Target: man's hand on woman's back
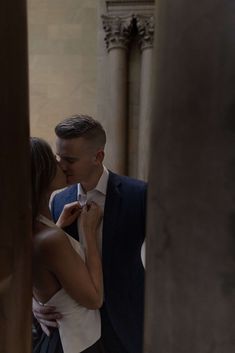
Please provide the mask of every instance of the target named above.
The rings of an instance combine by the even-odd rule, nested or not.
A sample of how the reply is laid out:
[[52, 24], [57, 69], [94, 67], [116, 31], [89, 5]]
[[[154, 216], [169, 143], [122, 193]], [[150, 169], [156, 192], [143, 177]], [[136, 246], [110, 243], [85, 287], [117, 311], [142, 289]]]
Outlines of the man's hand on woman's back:
[[61, 318], [62, 316], [61, 314], [55, 311], [57, 309], [55, 308], [56, 307], [43, 305], [37, 302], [35, 298], [33, 298], [33, 313], [38, 322], [39, 322], [42, 329], [44, 333], [48, 336], [50, 335], [50, 327], [54, 328], [58, 327], [58, 324], [56, 320]]

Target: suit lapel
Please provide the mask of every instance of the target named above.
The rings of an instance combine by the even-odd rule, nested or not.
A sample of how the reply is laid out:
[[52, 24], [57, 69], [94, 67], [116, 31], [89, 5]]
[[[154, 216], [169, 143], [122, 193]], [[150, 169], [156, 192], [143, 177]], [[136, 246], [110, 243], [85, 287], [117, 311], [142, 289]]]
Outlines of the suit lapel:
[[[64, 204], [65, 204], [73, 202], [77, 200], [77, 185], [72, 185], [67, 191], [66, 195], [65, 193], [65, 197]], [[76, 221], [72, 223], [72, 224], [65, 228], [65, 230], [66, 232], [77, 240], [79, 239], [78, 233], [77, 220]]]
[[118, 217], [120, 211], [121, 199], [120, 187], [121, 183], [120, 178], [115, 174], [110, 171], [108, 183], [104, 212], [103, 229], [102, 249], [103, 249], [102, 253], [103, 269], [105, 270], [105, 274], [107, 277], [112, 257], [112, 253], [114, 249], [116, 237]]

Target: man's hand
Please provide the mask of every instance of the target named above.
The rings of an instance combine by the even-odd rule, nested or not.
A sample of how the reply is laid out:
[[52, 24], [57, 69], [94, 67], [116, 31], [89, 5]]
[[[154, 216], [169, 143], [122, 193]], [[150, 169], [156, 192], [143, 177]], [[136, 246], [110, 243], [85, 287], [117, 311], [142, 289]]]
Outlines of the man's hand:
[[55, 311], [55, 307], [51, 306], [44, 306], [40, 304], [33, 298], [33, 313], [35, 317], [39, 323], [44, 333], [49, 337], [50, 333], [49, 327], [54, 327], [52, 328], [58, 327], [56, 320], [62, 318], [61, 314]]
[[61, 214], [56, 224], [58, 227], [63, 228], [71, 224], [79, 217], [82, 210], [82, 208], [78, 201], [76, 201], [65, 205]]

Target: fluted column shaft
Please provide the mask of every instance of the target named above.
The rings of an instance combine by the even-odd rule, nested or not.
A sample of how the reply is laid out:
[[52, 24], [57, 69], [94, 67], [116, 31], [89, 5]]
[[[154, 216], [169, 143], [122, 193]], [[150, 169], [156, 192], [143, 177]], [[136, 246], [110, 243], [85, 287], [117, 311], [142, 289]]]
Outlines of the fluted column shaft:
[[112, 130], [109, 130], [109, 138], [112, 143], [112, 151], [113, 169], [121, 174], [125, 174], [127, 171], [127, 135], [128, 123], [127, 100], [127, 91], [128, 89], [127, 84], [128, 72], [127, 53], [131, 31], [132, 25], [132, 17], [128, 16], [119, 17], [113, 16], [103, 16], [104, 29], [106, 33], [106, 37], [105, 37], [109, 58], [110, 82], [110, 117], [112, 120]]
[[112, 149], [112, 157], [114, 165], [114, 169], [119, 173], [124, 174], [126, 173], [126, 169], [127, 137], [127, 70], [126, 49], [122, 48], [117, 48], [110, 50], [109, 54], [110, 72], [110, 79], [111, 83], [110, 90], [111, 106], [110, 115], [112, 116], [113, 122], [112, 127], [113, 129], [110, 135], [111, 140], [113, 144]]
[[138, 178], [148, 180], [149, 158], [150, 136], [150, 121], [152, 89], [151, 90], [152, 74], [152, 64], [153, 46], [154, 24], [154, 17], [151, 15], [137, 15], [136, 18], [138, 33], [139, 42], [141, 51], [141, 63], [140, 86], [140, 102], [139, 125], [138, 152]]

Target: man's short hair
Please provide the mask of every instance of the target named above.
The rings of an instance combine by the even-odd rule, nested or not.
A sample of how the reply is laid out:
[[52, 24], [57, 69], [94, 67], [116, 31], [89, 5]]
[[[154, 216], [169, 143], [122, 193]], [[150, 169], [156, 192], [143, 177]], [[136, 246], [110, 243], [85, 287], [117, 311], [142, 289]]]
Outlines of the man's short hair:
[[87, 115], [79, 114], [67, 118], [60, 122], [55, 128], [55, 132], [58, 137], [64, 139], [69, 139], [82, 137], [96, 144], [96, 147], [104, 147], [106, 142], [106, 134], [102, 126], [98, 121]]

